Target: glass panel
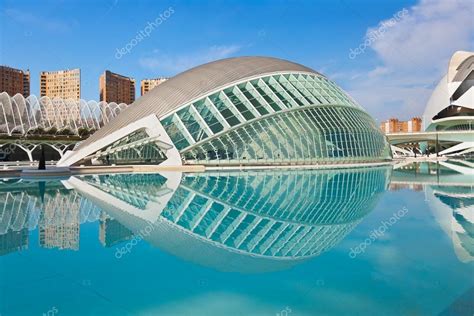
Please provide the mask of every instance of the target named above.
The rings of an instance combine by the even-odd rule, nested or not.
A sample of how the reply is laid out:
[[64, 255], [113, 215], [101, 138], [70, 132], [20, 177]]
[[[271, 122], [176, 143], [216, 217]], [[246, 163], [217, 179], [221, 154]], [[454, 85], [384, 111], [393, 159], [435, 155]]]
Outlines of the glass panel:
[[240, 84], [242, 85], [239, 85], [239, 89], [240, 89], [247, 99], [260, 114], [261, 115], [265, 115], [269, 113], [259, 101], [246, 89], [244, 84]]
[[119, 140], [107, 147], [96, 153], [97, 160], [105, 165], [118, 164], [116, 165], [127, 164], [158, 164], [167, 159], [163, 151], [153, 142], [146, 142], [146, 139], [149, 138], [148, 134], [143, 130], [139, 130]]
[[176, 124], [174, 118], [173, 120], [173, 116], [169, 116], [169, 117], [162, 120], [161, 122], [167, 133], [171, 139], [178, 150], [180, 150], [190, 145], [190, 143], [188, 142], [183, 134]]
[[177, 112], [177, 114], [188, 131], [196, 142], [208, 137], [208, 135], [201, 127], [194, 116], [193, 115], [189, 106], [184, 108]]
[[232, 88], [228, 88], [224, 92], [237, 109], [242, 115], [246, 120], [250, 120], [254, 118], [255, 118], [255, 116], [245, 104], [233, 93]]
[[287, 108], [292, 108], [293, 106], [291, 102], [285, 97], [284, 98], [283, 94], [279, 92], [282, 91], [280, 87], [277, 88], [273, 86], [270, 82], [271, 77], [270, 77], [263, 78], [264, 81], [267, 85], [272, 91], [280, 100]]
[[258, 92], [273, 109], [276, 112], [280, 111], [281, 109], [277, 102], [273, 100], [271, 96], [267, 95], [263, 89], [263, 88], [260, 87], [257, 82], [251, 84], [253, 85], [253, 86]]
[[213, 103], [219, 111], [230, 126], [234, 126], [240, 123], [239, 119], [236, 117], [226, 104], [227, 104], [228, 101], [224, 99], [224, 95], [223, 97], [220, 93], [216, 93], [210, 96], [209, 97], [209, 98]]
[[199, 100], [201, 101], [198, 101], [193, 104], [197, 111], [201, 116], [212, 131], [213, 133], [217, 133], [223, 130], [224, 128], [223, 126], [215, 116], [208, 105], [206, 105], [204, 100]]

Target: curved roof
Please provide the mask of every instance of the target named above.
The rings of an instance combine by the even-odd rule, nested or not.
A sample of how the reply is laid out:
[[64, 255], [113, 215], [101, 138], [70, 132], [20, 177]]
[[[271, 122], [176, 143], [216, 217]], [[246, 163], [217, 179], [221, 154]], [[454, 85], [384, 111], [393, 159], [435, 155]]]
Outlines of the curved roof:
[[423, 123], [426, 129], [431, 123], [433, 117], [445, 108], [449, 106], [449, 97], [447, 78], [446, 74], [438, 83], [436, 87], [433, 91], [427, 103], [423, 116]]
[[120, 113], [115, 119], [95, 133], [87, 140], [82, 143], [80, 147], [93, 142], [98, 139], [141, 118], [154, 114], [161, 117], [175, 110], [182, 105], [187, 103], [212, 91], [238, 81], [255, 76], [269, 74], [279, 72], [310, 72], [318, 75], [322, 75], [312, 69], [296, 63], [280, 59], [268, 57], [237, 57], [224, 59], [201, 65], [181, 73], [159, 85], [145, 95], [136, 100], [130, 107]]
[[[468, 60], [473, 58], [474, 57], [474, 53], [472, 52], [462, 51], [458, 51], [454, 53], [449, 62], [448, 69], [448, 82], [457, 81], [464, 79], [465, 78], [457, 78], [460, 74], [462, 69], [460, 68], [468, 68], [469, 66], [467, 63]], [[469, 73], [464, 73], [464, 77], [465, 76]]]
[[[441, 79], [432, 93], [427, 103], [423, 116], [423, 122], [425, 130], [429, 129], [432, 122], [433, 117], [444, 109], [451, 105], [461, 105], [458, 103], [462, 103], [462, 107], [472, 108], [474, 105], [470, 102], [465, 103], [459, 102], [460, 98], [457, 102], [452, 102], [451, 98], [463, 81], [467, 80], [467, 77], [473, 68], [472, 61], [473, 61], [474, 53], [463, 51], [457, 51], [451, 58], [448, 65], [448, 70], [445, 76]], [[463, 100], [469, 100], [469, 96], [466, 91]]]

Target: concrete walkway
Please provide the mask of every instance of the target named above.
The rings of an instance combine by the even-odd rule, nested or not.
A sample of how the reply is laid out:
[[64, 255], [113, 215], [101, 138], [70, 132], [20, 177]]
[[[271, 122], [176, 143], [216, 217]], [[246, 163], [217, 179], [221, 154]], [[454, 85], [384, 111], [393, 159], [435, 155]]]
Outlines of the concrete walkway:
[[198, 172], [203, 172], [207, 169], [201, 165], [169, 166], [150, 165], [126, 165], [122, 166], [95, 166], [73, 167], [70, 168], [72, 175], [94, 174], [127, 173], [148, 173], [171, 172], [187, 172], [191, 173]]
[[207, 171], [218, 171], [222, 170], [226, 171], [233, 170], [260, 170], [283, 169], [331, 169], [352, 168], [369, 167], [389, 165], [394, 163], [391, 161], [385, 161], [387, 162], [367, 163], [361, 163], [339, 164], [325, 164], [303, 165], [257, 165], [251, 166], [247, 165], [231, 166], [206, 166], [205, 169]]
[[275, 166], [263, 165], [245, 166], [247, 165], [229, 166], [214, 166], [194, 165], [172, 166], [148, 165], [134, 165], [112, 166], [81, 166], [65, 167], [47, 166], [47, 170], [37, 170], [37, 166], [16, 166], [0, 169], [0, 178], [15, 178], [19, 177], [26, 178], [48, 178], [67, 177], [77, 175], [108, 174], [127, 173], [149, 173], [172, 172], [177, 172], [192, 173], [210, 171], [228, 171], [251, 170], [293, 169], [323, 169], [372, 167], [375, 166], [389, 165], [393, 163], [391, 160], [386, 162], [372, 163], [331, 164], [309, 165], [281, 165]]

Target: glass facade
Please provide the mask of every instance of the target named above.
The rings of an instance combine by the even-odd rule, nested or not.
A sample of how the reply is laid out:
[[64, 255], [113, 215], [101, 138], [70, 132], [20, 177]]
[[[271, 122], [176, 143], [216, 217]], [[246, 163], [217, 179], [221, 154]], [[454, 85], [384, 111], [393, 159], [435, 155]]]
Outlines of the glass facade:
[[295, 164], [361, 162], [390, 159], [390, 149], [385, 139], [369, 115], [335, 84], [323, 76], [301, 73], [285, 73], [264, 76], [236, 84], [211, 93], [189, 104], [184, 105], [177, 110], [160, 119], [163, 126], [187, 164]]
[[114, 164], [158, 164], [167, 159], [162, 150], [157, 143], [150, 139], [144, 130], [139, 130], [119, 140], [95, 154], [93, 157], [102, 163], [107, 165]]

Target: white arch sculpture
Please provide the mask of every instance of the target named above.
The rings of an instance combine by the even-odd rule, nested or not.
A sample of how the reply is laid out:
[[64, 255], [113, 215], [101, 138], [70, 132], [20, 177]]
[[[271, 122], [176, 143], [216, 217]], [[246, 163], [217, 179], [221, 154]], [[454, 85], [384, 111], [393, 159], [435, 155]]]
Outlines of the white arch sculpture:
[[19, 94], [12, 96], [5, 92], [0, 92], [0, 134], [11, 136], [15, 135], [20, 136], [24, 136], [33, 131], [39, 129], [44, 129], [48, 134], [48, 131], [56, 130], [54, 134], [61, 131], [68, 130], [75, 135], [79, 135], [81, 129], [91, 130], [95, 130], [99, 129], [117, 115], [129, 105], [123, 103], [118, 104], [114, 102], [110, 103], [104, 102], [91, 101], [55, 98], [52, 99], [46, 96], [39, 98], [32, 94], [26, 98]]

